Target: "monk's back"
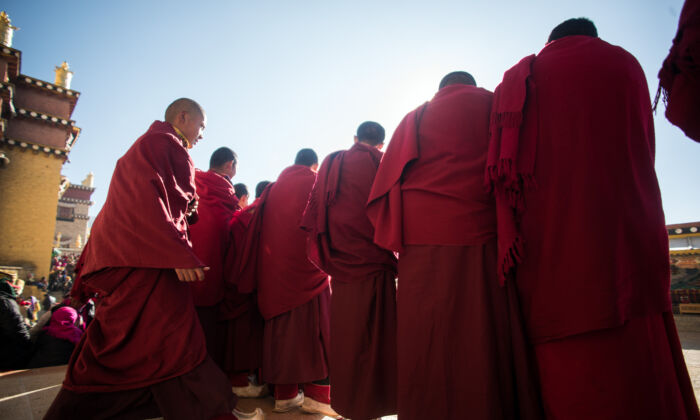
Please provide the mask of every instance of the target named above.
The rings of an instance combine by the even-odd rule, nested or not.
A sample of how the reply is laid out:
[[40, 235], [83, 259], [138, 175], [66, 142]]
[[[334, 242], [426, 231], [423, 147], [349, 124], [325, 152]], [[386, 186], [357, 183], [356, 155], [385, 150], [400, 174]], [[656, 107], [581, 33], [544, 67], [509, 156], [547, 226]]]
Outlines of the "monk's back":
[[272, 185], [267, 201], [263, 218], [262, 240], [266, 245], [263, 255], [264, 262], [261, 268], [264, 272], [271, 271], [282, 271], [291, 267], [313, 267], [306, 257], [305, 248], [306, 235], [299, 227], [300, 220], [315, 179], [313, 172], [309, 169], [299, 165], [295, 165], [284, 170], [276, 183]]
[[[373, 242], [374, 230], [367, 216], [366, 205], [370, 190], [375, 177], [381, 156], [381, 152], [366, 144], [359, 143], [343, 153], [342, 165], [340, 170], [338, 190], [335, 196], [333, 204], [328, 207], [328, 227], [330, 243], [332, 250], [333, 267], [329, 267], [329, 274], [336, 276], [350, 272], [380, 271], [395, 266], [395, 259], [390, 252], [380, 248]], [[333, 268], [341, 270], [334, 273]]]
[[[618, 325], [631, 314], [663, 309], [668, 291], [668, 245], [659, 189], [654, 168], [654, 132], [648, 88], [642, 69], [632, 55], [621, 48], [589, 36], [569, 36], [550, 43], [538, 55], [533, 66], [533, 86], [529, 85], [525, 116], [536, 115], [537, 129], [535, 176], [537, 187], [524, 193], [525, 208], [521, 224], [522, 237], [526, 243], [526, 255], [517, 270], [523, 305], [535, 341], [578, 332]], [[644, 283], [644, 287], [632, 286]]]
[[483, 182], [488, 145], [489, 121], [493, 94], [483, 89], [465, 85], [453, 85], [442, 88], [428, 104], [420, 120], [418, 146], [420, 157], [406, 168], [403, 176], [401, 188], [404, 205], [404, 244], [441, 244], [468, 245], [482, 243], [495, 235], [495, 214], [493, 198], [484, 191]]
[[300, 228], [301, 218], [316, 177], [315, 173], [308, 167], [301, 165], [294, 165], [285, 169], [271, 187], [263, 210], [258, 259], [258, 295], [261, 314], [267, 319], [304, 304], [328, 286], [327, 276], [309, 261], [306, 254], [306, 242], [307, 234]]

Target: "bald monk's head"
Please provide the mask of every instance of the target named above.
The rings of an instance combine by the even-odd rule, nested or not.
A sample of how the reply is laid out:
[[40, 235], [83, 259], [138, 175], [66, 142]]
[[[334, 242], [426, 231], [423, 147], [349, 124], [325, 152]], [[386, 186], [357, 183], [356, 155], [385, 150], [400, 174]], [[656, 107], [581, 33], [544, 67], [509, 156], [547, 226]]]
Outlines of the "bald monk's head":
[[203, 109], [198, 103], [191, 99], [185, 98], [180, 98], [171, 103], [166, 110], [165, 115], [165, 121], [170, 123], [174, 127], [178, 129], [185, 138], [186, 142], [185, 147], [192, 148], [203, 136], [203, 131], [206, 126], [206, 115]]
[[210, 161], [209, 169], [213, 171], [229, 178], [230, 179], [235, 176], [237, 168], [237, 154], [228, 147], [221, 147], [216, 149], [211, 156]]
[[439, 90], [440, 90], [447, 86], [454, 85], [465, 85], [476, 86], [476, 82], [472, 75], [466, 72], [462, 71], [456, 71], [446, 75], [441, 81], [439, 86]]
[[306, 149], [302, 149], [297, 153], [294, 164], [297, 165], [301, 165], [309, 167], [312, 171], [316, 171], [318, 168], [318, 159], [317, 155], [314, 150], [308, 148], [304, 148]]
[[259, 182], [256, 186], [256, 193], [255, 197], [256, 199], [260, 197], [264, 191], [267, 186], [272, 182], [266, 180]]
[[385, 129], [379, 124], [372, 121], [365, 121], [357, 128], [357, 133], [354, 138], [354, 143], [360, 142], [380, 149], [383, 147], [385, 136]]
[[582, 35], [594, 37], [598, 37], [597, 29], [592, 21], [586, 18], [573, 18], [565, 21], [556, 26], [552, 31], [548, 39], [548, 43], [567, 36], [578, 35]]

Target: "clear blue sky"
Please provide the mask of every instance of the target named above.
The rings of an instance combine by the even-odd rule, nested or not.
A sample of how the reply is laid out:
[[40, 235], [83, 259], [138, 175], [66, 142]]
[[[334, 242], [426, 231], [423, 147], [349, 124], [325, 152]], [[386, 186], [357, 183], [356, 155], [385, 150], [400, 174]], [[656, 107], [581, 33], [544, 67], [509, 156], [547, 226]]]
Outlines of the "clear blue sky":
[[[652, 97], [657, 87], [656, 75], [675, 33], [682, 0], [502, 1], [264, 1], [45, 1], [5, 0], [2, 7], [21, 30], [15, 33], [14, 47], [23, 51], [22, 73], [53, 82], [53, 67], [66, 60], [75, 72], [72, 87], [82, 93], [73, 117], [83, 130], [63, 172], [74, 182], [80, 182], [89, 171], [95, 172], [94, 217], [104, 201], [116, 161], [153, 120], [161, 119], [165, 107], [174, 99], [183, 96], [195, 98], [205, 107], [209, 119], [205, 137], [191, 152], [197, 166], [206, 170], [211, 152], [224, 144], [239, 154], [239, 172], [233, 182], [244, 182], [251, 190], [260, 179], [274, 180], [282, 169], [292, 163], [296, 152], [303, 147], [315, 148], [320, 158], [333, 151], [350, 146], [357, 124], [372, 119], [384, 125], [389, 137], [405, 113], [432, 97], [442, 76], [457, 69], [472, 72], [480, 86], [493, 90], [506, 70], [524, 56], [541, 50], [552, 27], [570, 17], [587, 16], [596, 22], [601, 39], [622, 46], [637, 57], [645, 71]], [[664, 119], [662, 105], [656, 117], [657, 153], [656, 165], [668, 224], [700, 220], [699, 166], [700, 148]]]

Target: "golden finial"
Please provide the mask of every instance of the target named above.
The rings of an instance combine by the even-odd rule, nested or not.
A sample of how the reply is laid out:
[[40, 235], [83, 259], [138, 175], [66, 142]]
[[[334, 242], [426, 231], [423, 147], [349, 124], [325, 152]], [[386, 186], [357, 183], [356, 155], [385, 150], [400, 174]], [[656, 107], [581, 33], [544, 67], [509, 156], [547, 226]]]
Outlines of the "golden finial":
[[73, 76], [73, 72], [69, 70], [69, 64], [64, 60], [61, 66], [55, 66], [55, 80], [54, 84], [65, 88], [70, 90], [70, 84]]
[[94, 187], [94, 176], [93, 172], [89, 172], [86, 177], [82, 182], [82, 185], [90, 188]]
[[14, 31], [19, 29], [11, 24], [11, 21], [8, 14], [3, 10], [0, 14], [0, 44], [7, 47], [12, 47], [12, 40]]

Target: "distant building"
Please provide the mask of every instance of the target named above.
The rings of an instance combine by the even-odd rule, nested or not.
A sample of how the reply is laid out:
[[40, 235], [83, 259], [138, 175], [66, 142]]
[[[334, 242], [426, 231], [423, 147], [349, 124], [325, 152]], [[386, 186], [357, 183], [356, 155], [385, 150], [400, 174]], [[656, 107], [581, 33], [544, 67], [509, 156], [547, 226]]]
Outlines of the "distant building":
[[[71, 117], [80, 93], [70, 89], [72, 73], [65, 62], [54, 69], [57, 75], [53, 84], [21, 73], [21, 51], [12, 48], [13, 27], [6, 13], [2, 11], [0, 18], [0, 235], [0, 266], [21, 266], [26, 271], [33, 271], [37, 277], [48, 276], [56, 225], [62, 167], [80, 132]], [[77, 214], [84, 214], [76, 207]]]
[[671, 294], [673, 305], [693, 303], [692, 304], [700, 303], [700, 221], [690, 223], [667, 225], [667, 231], [669, 236], [671, 271]]
[[72, 184], [68, 179], [64, 179], [63, 187], [58, 202], [56, 218], [55, 239], [55, 247], [68, 252], [78, 252], [82, 250], [88, 235], [89, 209], [92, 205], [91, 196], [94, 191], [94, 182], [92, 173], [91, 172], [81, 184]]

